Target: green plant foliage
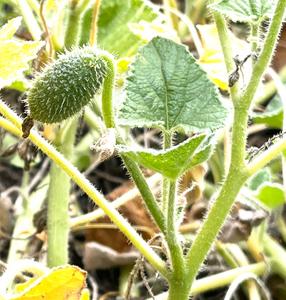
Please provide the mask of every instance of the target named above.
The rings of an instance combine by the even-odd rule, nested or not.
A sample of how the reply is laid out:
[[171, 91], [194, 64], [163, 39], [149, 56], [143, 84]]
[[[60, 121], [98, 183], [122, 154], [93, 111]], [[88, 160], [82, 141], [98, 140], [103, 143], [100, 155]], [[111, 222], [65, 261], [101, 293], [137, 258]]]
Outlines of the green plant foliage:
[[134, 62], [131, 67], [131, 71], [127, 79], [127, 97], [119, 113], [120, 124], [134, 127], [155, 127], [166, 130], [189, 132], [198, 132], [214, 130], [223, 126], [225, 122], [227, 111], [220, 101], [216, 87], [210, 81], [205, 73], [196, 62], [194, 58], [185, 47], [165, 38], [156, 37], [140, 50]]
[[1, 56], [0, 65], [0, 89], [11, 84], [17, 80], [23, 79], [23, 72], [29, 68], [29, 63], [32, 59], [36, 58], [37, 53], [44, 44], [41, 42], [29, 42], [18, 40], [13, 39], [13, 36], [19, 27], [21, 23], [21, 18], [19, 17], [9, 21], [9, 22], [0, 29], [0, 58]]
[[285, 203], [285, 199], [283, 187], [282, 185], [273, 183], [267, 183], [263, 185], [259, 188], [256, 198], [260, 201], [266, 206], [270, 209], [274, 209], [284, 204]]
[[206, 134], [202, 134], [197, 136], [193, 137], [178, 145], [167, 150], [162, 150], [158, 151], [154, 150], [136, 150], [121, 146], [119, 149], [120, 152], [135, 161], [147, 168], [154, 170], [158, 172], [172, 180], [175, 180], [186, 171], [192, 167], [201, 163], [208, 159], [212, 151], [213, 145], [210, 139], [206, 139]]
[[275, 5], [276, 0], [223, 0], [210, 6], [211, 8], [223, 14], [233, 21], [236, 22], [241, 22], [250, 23], [259, 22], [266, 18], [271, 16], [273, 12]]
[[28, 91], [28, 100], [30, 115], [33, 119], [46, 123], [53, 123], [60, 122], [72, 116], [78, 112], [93, 99], [96, 93], [100, 88], [107, 73], [107, 69], [105, 61], [99, 57], [99, 52], [95, 49], [86, 46], [85, 48], [73, 50], [62, 55], [52, 64], [47, 67], [35, 80], [33, 87]]
[[[156, 8], [149, 1], [139, 0], [102, 0], [98, 26], [99, 26], [98, 39], [100, 48], [104, 49], [115, 54], [119, 57], [130, 56], [136, 53], [139, 46], [143, 45], [143, 41], [131, 31], [132, 24], [136, 24], [140, 21], [146, 21], [151, 22], [157, 18], [160, 14]], [[88, 18], [88, 11], [87, 16]]]
[[248, 187], [252, 190], [254, 191], [256, 190], [262, 185], [271, 181], [271, 172], [269, 168], [264, 168], [257, 173], [251, 178], [250, 179], [248, 183]]
[[271, 128], [274, 128], [281, 129], [283, 125], [283, 105], [279, 96], [277, 94], [269, 103], [266, 108], [264, 112], [260, 113], [254, 113], [252, 116], [253, 122], [257, 124], [264, 124]]
[[11, 0], [6, 0], [8, 1], [2, 0], [0, 0], [0, 26], [4, 25], [8, 20], [13, 18], [17, 16], [18, 14], [17, 8], [15, 4], [15, 1]]

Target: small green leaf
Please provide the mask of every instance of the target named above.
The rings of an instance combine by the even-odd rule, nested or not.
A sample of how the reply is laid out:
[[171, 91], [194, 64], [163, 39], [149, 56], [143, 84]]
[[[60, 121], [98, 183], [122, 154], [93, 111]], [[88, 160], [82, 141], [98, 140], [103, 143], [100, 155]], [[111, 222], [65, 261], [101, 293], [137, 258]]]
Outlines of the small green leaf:
[[266, 108], [264, 112], [260, 113], [255, 113], [252, 115], [252, 119], [254, 123], [259, 124], [264, 124], [271, 128], [274, 128], [281, 129], [283, 125], [283, 106], [280, 98], [277, 94], [269, 103]]
[[122, 107], [119, 113], [120, 124], [135, 127], [156, 127], [162, 130], [167, 130], [189, 132], [196, 132], [211, 131], [219, 128], [223, 126], [225, 122], [227, 111], [220, 101], [216, 87], [211, 83], [206, 74], [196, 62], [194, 58], [185, 47], [165, 38], [156, 37], [140, 50], [134, 62], [131, 67], [131, 71], [127, 79], [127, 98]]
[[285, 199], [283, 187], [282, 185], [273, 183], [268, 183], [261, 186], [258, 191], [257, 198], [259, 200], [270, 209], [274, 209], [284, 204], [285, 203]]
[[165, 151], [163, 150], [158, 151], [154, 150], [135, 150], [125, 147], [119, 147], [118, 149], [122, 154], [127, 156], [140, 164], [145, 167], [153, 170], [158, 172], [172, 180], [175, 180], [186, 171], [192, 167], [203, 162], [208, 159], [212, 151], [213, 145], [210, 139], [206, 138], [206, 134], [202, 134], [191, 138], [180, 144]]
[[223, 14], [233, 21], [236, 22], [241, 22], [250, 23], [259, 22], [268, 17], [272, 16], [274, 9], [276, 0], [222, 0], [210, 6], [213, 9]]
[[0, 41], [2, 41], [12, 39], [12, 38], [20, 26], [21, 25], [22, 17], [16, 17], [16, 18], [9, 20], [5, 25], [1, 27], [0, 32]]
[[254, 191], [256, 190], [262, 185], [271, 181], [271, 173], [269, 168], [264, 168], [258, 172], [252, 177], [250, 179], [248, 183], [248, 187], [252, 190]]

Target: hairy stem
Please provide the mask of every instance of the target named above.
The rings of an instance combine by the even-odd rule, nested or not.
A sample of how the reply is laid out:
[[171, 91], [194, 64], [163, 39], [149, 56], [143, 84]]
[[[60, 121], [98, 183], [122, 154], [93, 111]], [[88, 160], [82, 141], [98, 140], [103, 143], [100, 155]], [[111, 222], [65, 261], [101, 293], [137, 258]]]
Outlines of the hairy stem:
[[[162, 188], [162, 209], [164, 216], [167, 216], [168, 210], [169, 195], [170, 185], [170, 180], [167, 178], [163, 177]], [[172, 143], [172, 135], [168, 132], [164, 132], [163, 137], [163, 149], [167, 149], [171, 147]]]
[[[234, 280], [242, 275], [247, 273], [251, 273], [259, 276], [265, 274], [267, 270], [267, 266], [265, 262], [259, 262], [261, 263], [252, 264], [247, 266], [239, 267], [220, 273], [203, 278], [195, 281], [192, 287], [191, 291], [191, 295], [196, 295], [205, 292], [217, 289], [228, 285], [234, 281]], [[155, 296], [155, 300], [165, 300], [167, 296], [166, 293], [162, 293], [162, 294]], [[175, 292], [173, 299], [177, 300], [186, 298], [182, 298], [176, 297]], [[147, 299], [150, 300], [152, 299]]]
[[[186, 275], [185, 263], [182, 248], [180, 242], [178, 238], [178, 231], [176, 227], [176, 222], [175, 218], [176, 214], [176, 182], [170, 182], [169, 186], [169, 190], [168, 197], [169, 195], [167, 218], [167, 230], [166, 239], [168, 246], [171, 258], [172, 266], [172, 275], [169, 281], [169, 300], [174, 299], [184, 299], [185, 295], [189, 295], [186, 291], [187, 284], [189, 279]], [[177, 292], [177, 298], [174, 298]]]
[[[31, 141], [57, 164], [61, 169], [65, 171], [72, 180], [94, 201], [119, 228], [155, 269], [159, 271], [161, 275], [167, 278], [169, 277], [169, 273], [164, 262], [162, 260], [125, 219], [112, 205], [109, 201], [107, 201], [101, 193], [87, 180], [84, 175], [77, 170], [71, 163], [48, 142], [34, 130], [31, 130], [29, 137]], [[14, 124], [21, 136], [22, 119], [17, 115], [0, 99], [0, 113], [4, 116], [11, 122]], [[7, 126], [8, 130], [11, 126]], [[14, 131], [16, 133], [16, 128]]]
[[103, 119], [105, 124], [107, 128], [115, 128], [115, 124], [113, 108], [113, 88], [114, 90], [116, 71], [115, 62], [112, 56], [106, 52], [103, 53], [99, 56], [106, 62], [107, 66], [107, 75], [104, 80], [102, 94], [102, 109]]
[[[175, 219], [177, 211], [177, 207], [176, 202], [177, 196], [176, 181], [172, 181], [164, 176], [163, 178], [162, 193], [162, 207], [164, 216], [167, 218], [167, 230], [165, 236], [168, 245], [172, 267], [172, 273], [171, 278], [169, 281], [169, 300], [174, 299], [175, 293], [179, 299], [185, 299], [186, 293], [186, 280], [185, 263], [182, 249], [178, 235], [178, 228], [176, 228], [176, 221]], [[172, 146], [172, 133], [168, 131], [163, 133], [163, 145], [164, 151]]]
[[250, 81], [243, 95], [240, 100], [241, 104], [247, 109], [248, 109], [254, 97], [263, 75], [271, 61], [273, 55], [280, 31], [282, 27], [282, 22], [285, 10], [286, 4], [286, 0], [279, 0], [276, 6], [274, 16], [270, 24], [266, 38], [261, 52], [256, 63], [255, 63]]
[[[120, 155], [127, 169], [139, 190], [145, 203], [153, 218], [155, 222], [158, 226], [162, 232], [165, 232], [165, 226], [164, 217], [157, 202], [142, 173], [140, 169], [136, 163], [124, 155]], [[115, 63], [111, 55], [104, 52], [100, 55], [107, 62], [108, 71], [107, 75], [104, 81], [102, 95], [102, 111], [104, 123], [107, 128], [114, 128], [116, 127], [113, 108], [113, 93], [115, 82], [116, 69], [115, 68]], [[124, 144], [124, 140], [118, 134], [117, 141], [120, 144]]]
[[[281, 26], [286, 4], [286, 0], [279, 0], [275, 12], [275, 16], [272, 21], [270, 27], [259, 61], [255, 64], [251, 80], [242, 99], [237, 98], [232, 99], [234, 104], [234, 114], [232, 140], [231, 161], [230, 170], [217, 198], [208, 212], [207, 217], [201, 229], [195, 239], [187, 256], [189, 268], [188, 273], [188, 277], [190, 281], [190, 288], [198, 271], [222, 226], [243, 184], [249, 176], [245, 164], [245, 159], [246, 133], [249, 107], [252, 101], [261, 78], [270, 61], [271, 56], [273, 52]], [[219, 34], [223, 36], [226, 31], [226, 24], [221, 21], [220, 15], [217, 12], [215, 19]], [[229, 55], [225, 59], [227, 66], [229, 59]], [[230, 45], [222, 47], [228, 49]], [[225, 45], [228, 42], [224, 41]]]
[[166, 233], [166, 230], [165, 219], [150, 188], [147, 183], [140, 169], [136, 163], [127, 157], [123, 155], [121, 155], [122, 160], [132, 178], [136, 185], [149, 211], [155, 222], [163, 233]]
[[[48, 193], [48, 218], [47, 222], [48, 232], [48, 251], [47, 258], [49, 267], [54, 267], [64, 265], [68, 263], [68, 245], [69, 225], [68, 208], [70, 196], [70, 191], [71, 185], [70, 178], [57, 164], [53, 163], [51, 167], [49, 188]], [[71, 159], [73, 153], [76, 129], [77, 127], [77, 120], [73, 120], [69, 126], [65, 126], [63, 134], [59, 133], [59, 144], [58, 149], [67, 159]]]
[[[220, 42], [224, 56], [225, 65], [226, 67], [228, 75], [229, 74], [235, 70], [235, 64], [233, 58], [232, 44], [230, 38], [230, 36], [228, 32], [228, 28], [226, 22], [224, 18], [221, 14], [217, 12], [213, 12], [213, 14], [217, 29], [219, 37]], [[229, 88], [230, 90], [231, 98], [233, 102], [236, 102], [239, 96], [239, 85], [237, 82], [235, 85]], [[212, 2], [214, 1], [209, 1]]]
[[82, 23], [82, 19], [85, 12], [88, 7], [90, 0], [83, 0], [78, 3], [74, 3], [74, 1], [70, 1], [68, 11], [69, 9], [68, 19], [66, 27], [65, 39], [64, 44], [67, 49], [69, 49], [73, 46], [78, 44], [79, 40], [79, 35], [81, 31]]
[[278, 156], [284, 151], [286, 150], [286, 141], [285, 139], [281, 139], [273, 145], [266, 151], [259, 155], [248, 164], [247, 168], [249, 176], [253, 175], [264, 167], [270, 162]]

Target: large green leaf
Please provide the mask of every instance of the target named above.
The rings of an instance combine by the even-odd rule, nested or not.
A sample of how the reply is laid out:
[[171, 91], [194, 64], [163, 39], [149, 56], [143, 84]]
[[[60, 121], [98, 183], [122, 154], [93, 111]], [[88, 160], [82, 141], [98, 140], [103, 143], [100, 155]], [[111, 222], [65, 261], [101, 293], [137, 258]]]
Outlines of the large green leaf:
[[159, 14], [158, 10], [155, 10], [155, 6], [148, 1], [142, 0], [103, 0], [101, 6], [98, 27], [99, 25], [98, 39], [100, 47], [120, 57], [126, 56], [130, 56], [136, 53], [139, 46], [143, 44], [142, 40], [131, 31], [132, 24], [140, 23], [138, 21], [146, 21], [151, 22], [157, 18]]
[[277, 0], [223, 0], [211, 5], [211, 8], [225, 15], [230, 19], [235, 22], [243, 22], [250, 23], [260, 21], [272, 15], [274, 9], [274, 5]]
[[20, 25], [21, 18], [15, 18], [9, 22], [0, 29], [0, 88], [9, 85], [23, 77], [23, 72], [29, 68], [29, 61], [35, 58], [39, 49], [43, 46], [43, 42], [29, 42], [18, 40], [13, 40], [12, 38], [14, 34]]
[[136, 150], [125, 147], [119, 147], [118, 149], [122, 154], [127, 156], [140, 164], [145, 167], [158, 172], [172, 180], [175, 180], [187, 170], [194, 166], [203, 162], [208, 159], [212, 151], [213, 145], [212, 140], [207, 138], [205, 134], [202, 134], [191, 138], [180, 144], [165, 151], [163, 150], [158, 151], [154, 150], [149, 150], [142, 149]]
[[131, 67], [131, 71], [127, 79], [127, 97], [119, 113], [119, 120], [122, 125], [127, 125], [133, 127], [157, 127], [163, 130], [168, 130], [190, 132], [198, 132], [214, 130], [223, 126], [227, 115], [227, 111], [220, 101], [216, 87], [211, 83], [206, 74], [196, 62], [194, 58], [188, 51], [185, 46], [176, 43], [170, 40], [160, 37], [156, 37], [140, 50], [134, 62]]

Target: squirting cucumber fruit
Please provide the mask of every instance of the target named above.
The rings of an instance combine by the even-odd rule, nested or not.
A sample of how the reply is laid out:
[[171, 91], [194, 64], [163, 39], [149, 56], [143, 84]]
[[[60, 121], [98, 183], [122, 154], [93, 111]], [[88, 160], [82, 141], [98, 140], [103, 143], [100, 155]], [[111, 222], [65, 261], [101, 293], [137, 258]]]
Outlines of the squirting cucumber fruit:
[[75, 49], [59, 56], [59, 58], [45, 68], [36, 78], [32, 87], [28, 92], [27, 100], [29, 109], [29, 117], [35, 120], [45, 123], [58, 123], [72, 116], [81, 111], [84, 106], [91, 102], [95, 95], [100, 89], [107, 74], [108, 70], [107, 63], [100, 55], [100, 51], [91, 47], [86, 47], [79, 49]]

